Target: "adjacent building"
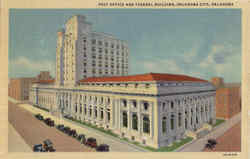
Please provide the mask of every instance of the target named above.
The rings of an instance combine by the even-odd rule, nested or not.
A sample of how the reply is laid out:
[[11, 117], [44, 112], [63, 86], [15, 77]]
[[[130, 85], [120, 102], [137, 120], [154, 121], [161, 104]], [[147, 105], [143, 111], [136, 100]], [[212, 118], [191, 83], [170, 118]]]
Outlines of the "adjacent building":
[[29, 91], [32, 85], [32, 83], [37, 81], [44, 80], [52, 80], [52, 77], [51, 77], [49, 72], [47, 71], [41, 71], [39, 75], [36, 76], [38, 77], [28, 77], [12, 78], [9, 80], [8, 89], [8, 95], [13, 98], [17, 100], [21, 100], [21, 101], [30, 99], [29, 98]]
[[224, 83], [224, 82], [223, 78], [217, 77], [211, 79], [212, 83], [216, 86], [216, 103], [215, 101], [216, 109], [216, 116], [217, 118], [228, 119], [241, 112], [241, 84], [239, 83]]

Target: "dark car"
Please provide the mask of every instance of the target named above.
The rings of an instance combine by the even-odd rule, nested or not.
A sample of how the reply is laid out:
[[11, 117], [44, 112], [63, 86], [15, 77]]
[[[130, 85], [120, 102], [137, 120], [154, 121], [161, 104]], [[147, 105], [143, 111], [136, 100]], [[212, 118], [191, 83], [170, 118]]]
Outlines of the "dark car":
[[58, 125], [57, 124], [56, 128], [61, 131], [65, 130], [64, 129], [64, 125], [62, 124]]
[[51, 126], [49, 127], [54, 127], [55, 124], [53, 120], [50, 119], [52, 118], [46, 118], [44, 121], [46, 125]]
[[213, 145], [213, 146], [217, 144], [217, 141], [214, 139], [209, 139], [208, 142], [209, 144]]
[[63, 132], [67, 134], [69, 133], [71, 129], [69, 128], [71, 127], [64, 127]]
[[43, 145], [41, 144], [36, 144], [38, 145], [34, 145], [33, 148], [33, 152], [44, 152], [46, 150], [43, 149]]
[[86, 144], [86, 138], [84, 134], [79, 134], [77, 138], [78, 142], [79, 140], [81, 144]]
[[55, 149], [53, 147], [53, 143], [48, 139], [43, 142], [44, 143], [43, 148], [44, 146], [45, 151], [54, 152]]
[[39, 120], [43, 120], [43, 116], [40, 114], [36, 114], [35, 117]]
[[72, 129], [68, 134], [68, 135], [73, 137], [76, 138], [77, 137], [77, 133], [75, 129]]
[[213, 149], [214, 147], [215, 146], [209, 143], [208, 142], [205, 146], [205, 148], [209, 149]]
[[96, 149], [97, 152], [109, 152], [109, 145], [105, 144], [100, 144], [102, 145], [99, 145]]
[[91, 137], [87, 139], [86, 145], [91, 146], [89, 147], [96, 148], [97, 147], [97, 143], [95, 138]]

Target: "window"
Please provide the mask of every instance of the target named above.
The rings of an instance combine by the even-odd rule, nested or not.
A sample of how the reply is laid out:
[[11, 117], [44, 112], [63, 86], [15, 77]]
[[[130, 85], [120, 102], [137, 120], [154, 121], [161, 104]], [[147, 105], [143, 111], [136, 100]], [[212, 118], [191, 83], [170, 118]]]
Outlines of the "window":
[[137, 102], [135, 101], [132, 102], [134, 108], [138, 107], [137, 106]]
[[172, 110], [174, 106], [174, 102], [172, 101], [171, 101], [171, 108]]
[[178, 123], [179, 127], [183, 126], [180, 124], [182, 124], [181, 119], [182, 121], [181, 113], [178, 113]]
[[101, 119], [103, 119], [103, 110], [101, 110]]
[[144, 110], [148, 110], [148, 103], [146, 102], [144, 102]]
[[92, 41], [92, 44], [96, 44], [96, 40], [94, 38]]
[[138, 119], [137, 114], [133, 114], [132, 117], [132, 129], [137, 130], [138, 130]]
[[128, 125], [127, 116], [127, 112], [123, 112], [122, 116], [123, 114], [123, 127], [127, 127]]
[[148, 83], [144, 85], [146, 86], [144, 87], [149, 88], [150, 84], [149, 85]]
[[108, 117], [108, 121], [110, 121], [110, 112], [108, 112], [107, 115]]
[[125, 100], [122, 101], [124, 107], [128, 106], [127, 105], [127, 101]]
[[150, 133], [150, 121], [148, 116], [144, 116], [143, 119], [143, 132], [146, 133]]
[[166, 103], [164, 101], [162, 104], [162, 109], [164, 112], [165, 108]]
[[[138, 88], [138, 83], [136, 83], [135, 86], [135, 88]], [[116, 67], [119, 68], [119, 66]]]
[[95, 107], [95, 118], [97, 118], [97, 109]]
[[92, 110], [90, 106], [89, 111], [89, 115], [92, 116]]
[[163, 134], [167, 132], [166, 131], [167, 127], [166, 128], [167, 124], [166, 126], [167, 122], [167, 118], [165, 117], [163, 117], [162, 120], [162, 132]]
[[171, 130], [174, 130], [174, 115], [172, 113], [171, 118]]
[[82, 113], [82, 104], [80, 104], [80, 113]]

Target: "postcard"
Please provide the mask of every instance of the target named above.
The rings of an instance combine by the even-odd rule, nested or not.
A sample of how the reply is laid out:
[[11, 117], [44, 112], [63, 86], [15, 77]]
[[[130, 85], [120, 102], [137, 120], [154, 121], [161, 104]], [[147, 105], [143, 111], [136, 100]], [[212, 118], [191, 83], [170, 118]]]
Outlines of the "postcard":
[[112, 0], [94, 1], [32, 1], [28, 0], [20, 1], [11, 0], [3, 3], [2, 16], [2, 39], [3, 53], [1, 58], [3, 74], [2, 119], [1, 154], [7, 158], [40, 158], [44, 156], [50, 158], [161, 158], [249, 158], [249, 111], [248, 104], [249, 84], [247, 43], [248, 35], [248, 1], [119, 1]]

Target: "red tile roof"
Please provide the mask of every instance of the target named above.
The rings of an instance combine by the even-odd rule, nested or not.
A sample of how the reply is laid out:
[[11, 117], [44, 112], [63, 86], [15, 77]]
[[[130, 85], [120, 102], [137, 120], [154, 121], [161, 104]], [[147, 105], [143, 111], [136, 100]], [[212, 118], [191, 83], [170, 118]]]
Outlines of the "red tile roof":
[[80, 83], [89, 82], [127, 82], [152, 81], [182, 81], [199, 82], [208, 82], [208, 81], [197, 78], [184, 75], [169, 74], [157, 73], [149, 73], [147, 74], [142, 74], [125, 76], [121, 76], [103, 77], [90, 77], [79, 81]]
[[33, 82], [33, 83], [46, 84], [53, 84], [55, 80], [53, 79], [49, 80], [38, 80]]

